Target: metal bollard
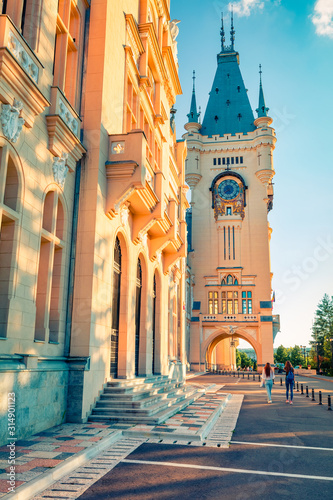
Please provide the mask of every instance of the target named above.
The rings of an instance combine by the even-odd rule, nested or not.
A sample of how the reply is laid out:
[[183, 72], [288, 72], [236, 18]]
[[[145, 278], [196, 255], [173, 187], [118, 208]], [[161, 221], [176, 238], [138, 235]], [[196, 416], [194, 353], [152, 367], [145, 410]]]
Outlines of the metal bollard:
[[306, 397], [309, 397], [308, 385], [307, 387], [306, 385]]
[[303, 384], [301, 384], [301, 395], [304, 395], [303, 386]]
[[234, 371], [233, 374], [234, 378], [236, 375]]
[[250, 378], [250, 374], [248, 372], [248, 381]]
[[295, 390], [296, 386], [295, 380], [294, 379], [293, 390]]
[[243, 380], [245, 376], [244, 372], [243, 371]]
[[331, 404], [331, 397], [332, 396], [328, 395], [328, 410], [331, 411], [332, 411]]
[[299, 384], [297, 380], [297, 392], [299, 392]]
[[261, 382], [261, 375], [259, 373], [259, 382]]
[[314, 389], [312, 389], [312, 399], [310, 400], [315, 401]]
[[255, 374], [253, 374], [253, 379], [255, 382]]
[[284, 385], [282, 383], [282, 378], [280, 378], [280, 386]]
[[319, 391], [319, 403], [317, 404], [322, 405], [322, 393], [323, 392]]

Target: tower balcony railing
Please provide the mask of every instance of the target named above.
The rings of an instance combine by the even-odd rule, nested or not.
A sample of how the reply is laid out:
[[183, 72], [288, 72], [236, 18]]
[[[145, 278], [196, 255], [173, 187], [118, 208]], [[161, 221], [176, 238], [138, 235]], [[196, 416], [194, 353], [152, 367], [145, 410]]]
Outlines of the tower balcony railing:
[[255, 314], [229, 314], [231, 315], [225, 314], [217, 314], [215, 315], [204, 315], [202, 321], [205, 322], [257, 322], [259, 317]]

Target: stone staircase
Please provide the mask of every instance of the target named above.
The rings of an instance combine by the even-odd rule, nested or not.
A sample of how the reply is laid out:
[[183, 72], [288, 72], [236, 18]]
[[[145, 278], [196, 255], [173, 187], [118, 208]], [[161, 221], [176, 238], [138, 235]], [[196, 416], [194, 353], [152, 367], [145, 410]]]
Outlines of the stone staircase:
[[142, 423], [155, 425], [161, 423], [186, 407], [198, 398], [204, 394], [205, 390], [197, 386], [185, 384], [176, 380], [172, 380], [165, 376], [155, 376], [147, 378], [137, 378], [129, 380], [115, 380], [108, 382], [95, 406], [88, 420], [94, 422], [102, 422], [106, 421], [115, 423], [138, 424]]

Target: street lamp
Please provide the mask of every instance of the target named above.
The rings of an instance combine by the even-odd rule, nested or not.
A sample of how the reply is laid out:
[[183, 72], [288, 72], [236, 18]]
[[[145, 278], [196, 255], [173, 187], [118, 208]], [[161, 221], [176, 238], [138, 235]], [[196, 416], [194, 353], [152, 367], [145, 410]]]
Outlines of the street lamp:
[[333, 375], [333, 350], [332, 346], [333, 338], [329, 338], [331, 350], [331, 371]]
[[319, 360], [318, 349], [318, 345], [321, 343], [317, 342], [315, 343], [316, 347], [317, 361], [317, 374], [319, 374]]

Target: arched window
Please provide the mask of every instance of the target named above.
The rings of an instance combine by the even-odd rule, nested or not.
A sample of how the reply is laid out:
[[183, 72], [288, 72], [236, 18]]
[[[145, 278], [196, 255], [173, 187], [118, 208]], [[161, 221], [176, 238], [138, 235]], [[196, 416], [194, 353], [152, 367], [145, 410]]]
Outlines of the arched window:
[[154, 375], [155, 371], [155, 358], [156, 338], [156, 308], [157, 294], [156, 279], [156, 275], [154, 275], [153, 286], [152, 307], [152, 372]]
[[140, 332], [141, 310], [141, 302], [142, 280], [142, 272], [141, 261], [139, 257], [137, 262], [136, 285], [136, 293], [135, 316], [135, 375], [139, 375], [139, 352]]
[[112, 297], [112, 309], [111, 332], [111, 349], [110, 372], [111, 377], [117, 377], [118, 371], [118, 354], [119, 332], [119, 323], [120, 301], [121, 272], [121, 260], [122, 259], [120, 242], [117, 236], [115, 243], [114, 252], [113, 272]]
[[[64, 224], [65, 220], [63, 207], [56, 191], [49, 191], [46, 196], [44, 202], [39, 261], [37, 283], [36, 306], [35, 340], [40, 341], [49, 340], [50, 343], [58, 343], [62, 299], [63, 281], [63, 266], [62, 262], [65, 243], [63, 239], [64, 231]], [[49, 335], [47, 340], [47, 331]]]
[[14, 278], [14, 271], [17, 266], [16, 258], [18, 222], [19, 218], [19, 202], [18, 198], [19, 188], [19, 181], [17, 171], [14, 163], [8, 153], [7, 148], [1, 148], [0, 178], [0, 337], [7, 337], [8, 318], [10, 298], [13, 294]]

